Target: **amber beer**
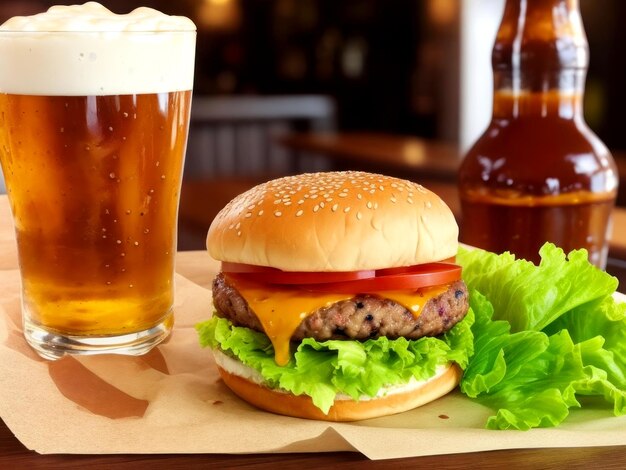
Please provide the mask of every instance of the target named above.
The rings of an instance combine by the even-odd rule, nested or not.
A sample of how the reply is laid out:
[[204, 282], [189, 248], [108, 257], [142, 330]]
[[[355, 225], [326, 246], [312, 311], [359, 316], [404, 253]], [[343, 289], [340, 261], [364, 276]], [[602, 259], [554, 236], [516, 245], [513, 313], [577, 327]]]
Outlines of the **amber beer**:
[[[40, 94], [32, 76], [30, 90], [4, 83], [0, 76], [0, 158], [15, 223], [22, 282], [23, 317], [26, 340], [44, 357], [57, 358], [67, 353], [86, 354], [111, 352], [129, 354], [144, 353], [167, 336], [173, 324], [172, 310], [174, 291], [173, 279], [178, 205], [191, 102], [191, 82], [187, 79], [160, 80], [155, 87], [138, 61], [132, 65], [138, 72], [137, 80], [121, 74], [120, 83], [109, 83], [106, 70], [95, 70], [91, 77], [103, 81], [92, 89], [111, 93], [84, 93], [88, 87], [68, 77], [77, 88], [57, 86], [56, 90], [42, 85]], [[112, 45], [86, 31], [89, 43], [84, 55], [105, 56], [113, 46], [122, 56], [126, 42], [133, 43], [127, 36], [140, 33], [123, 32]], [[160, 62], [163, 69], [174, 67], [175, 73], [189, 77], [193, 64], [167, 63], [167, 39], [160, 39], [154, 43], [165, 55]], [[151, 48], [150, 38], [161, 33], [151, 32], [127, 48], [132, 52]], [[0, 30], [0, 55], [7, 53], [6, 34]], [[146, 56], [151, 59], [160, 53], [147, 51]], [[155, 64], [146, 67], [153, 78]], [[60, 63], [43, 67], [61, 67], [64, 60], [62, 56]], [[55, 39], [63, 44], [61, 31]], [[39, 80], [48, 80], [44, 70]], [[184, 43], [189, 47], [193, 47], [193, 40]], [[104, 61], [98, 67], [107, 68]]]
[[590, 261], [600, 267], [606, 266], [611, 213], [617, 193], [617, 176], [615, 164], [610, 153], [584, 122], [582, 110], [584, 81], [588, 60], [588, 49], [576, 0], [507, 0], [502, 21], [493, 50], [492, 60], [494, 76], [493, 118], [488, 128], [468, 152], [460, 169], [459, 182], [462, 210], [461, 241], [496, 252], [511, 251], [519, 257], [535, 262], [539, 261], [539, 249], [546, 242], [553, 242], [568, 252], [582, 247], [588, 250]]

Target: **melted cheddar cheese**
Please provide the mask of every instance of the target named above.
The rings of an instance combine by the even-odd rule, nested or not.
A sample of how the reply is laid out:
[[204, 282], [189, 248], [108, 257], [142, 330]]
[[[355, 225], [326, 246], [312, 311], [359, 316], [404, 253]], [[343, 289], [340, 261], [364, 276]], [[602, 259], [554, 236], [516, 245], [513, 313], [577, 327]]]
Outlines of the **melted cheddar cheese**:
[[[249, 281], [237, 276], [227, 275], [229, 283], [235, 287], [248, 304], [251, 310], [255, 313], [274, 348], [276, 364], [286, 365], [290, 357], [290, 339], [303, 320], [317, 310], [343, 300], [354, 298], [356, 294], [315, 292], [291, 287], [263, 284]], [[443, 285], [414, 290], [367, 292], [362, 293], [392, 300], [406, 307], [417, 318], [428, 301], [440, 295], [448, 289], [449, 285]]]

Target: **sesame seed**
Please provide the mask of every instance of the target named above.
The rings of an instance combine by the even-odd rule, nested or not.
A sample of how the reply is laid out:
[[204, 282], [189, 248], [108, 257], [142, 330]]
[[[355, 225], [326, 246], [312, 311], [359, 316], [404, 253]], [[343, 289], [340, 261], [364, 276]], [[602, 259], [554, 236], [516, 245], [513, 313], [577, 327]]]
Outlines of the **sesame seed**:
[[334, 204], [331, 209], [334, 212], [336, 212], [339, 206], [338, 204]]
[[238, 231], [237, 234], [238, 237], [240, 237], [242, 232], [240, 231]]
[[347, 194], [345, 193], [342, 193], [338, 194], [338, 197], [343, 197], [341, 198], [347, 197]]
[[362, 215], [361, 212], [357, 212], [356, 216], [358, 220], [361, 220], [362, 219]]
[[279, 211], [275, 211], [274, 214], [276, 217], [280, 217], [282, 214], [283, 213]]
[[410, 204], [413, 204], [413, 199], [411, 198], [407, 198], [407, 202]]
[[371, 201], [368, 201], [367, 203], [367, 207], [368, 209], [372, 209], [373, 207], [373, 205]]
[[264, 212], [264, 210], [260, 210], [258, 213], [258, 216], [262, 216]]
[[395, 204], [397, 201], [398, 200], [394, 197], [392, 197], [390, 198], [391, 202]]
[[377, 209], [378, 208], [378, 204], [376, 201], [374, 204], [374, 209]]
[[303, 213], [303, 209], [302, 211], [301, 209], [297, 211], [295, 215], [297, 216], [295, 217], [300, 217]]
[[360, 201], [362, 198], [362, 194], [358, 193], [360, 194], [357, 194], [357, 197]]
[[313, 209], [313, 212], [315, 212], [319, 211], [320, 207], [319, 205], [315, 205]]
[[247, 212], [245, 215], [245, 218], [248, 218], [252, 216], [252, 213], [251, 212]]
[[235, 229], [239, 230], [238, 229], [240, 228], [241, 224], [240, 222], [237, 222], [236, 226], [235, 224]]
[[292, 204], [292, 203], [291, 201], [287, 201], [283, 203], [285, 204], [283, 205], [288, 206]]
[[310, 196], [311, 199], [315, 199], [319, 196], [316, 194], [314, 194]]
[[348, 213], [349, 212], [351, 208], [350, 207], [346, 207], [344, 210], [344, 213]]
[[253, 210], [255, 208], [255, 204], [252, 204], [248, 206], [248, 210]]
[[374, 194], [376, 190], [374, 189], [372, 189], [368, 192], [370, 192], [370, 194]]
[[323, 202], [319, 202], [321, 203], [319, 204], [321, 208], [324, 208], [325, 207], [325, 203], [322, 201]]
[[234, 224], [230, 224], [228, 228], [232, 230], [234, 228]]
[[433, 207], [432, 206], [431, 202], [429, 201], [426, 202], [426, 207], [429, 208]]
[[296, 203], [298, 204], [302, 204], [305, 202], [303, 201], [305, 200], [301, 199]]

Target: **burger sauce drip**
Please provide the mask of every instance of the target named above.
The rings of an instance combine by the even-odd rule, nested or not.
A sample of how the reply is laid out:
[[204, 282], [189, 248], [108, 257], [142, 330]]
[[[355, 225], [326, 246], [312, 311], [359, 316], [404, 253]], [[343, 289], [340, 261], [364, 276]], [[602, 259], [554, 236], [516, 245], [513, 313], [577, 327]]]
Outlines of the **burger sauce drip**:
[[582, 108], [584, 82], [588, 61], [588, 47], [581, 20], [577, 0], [507, 0], [492, 54], [494, 82], [493, 114], [491, 124], [466, 155], [459, 172], [459, 185], [463, 215], [460, 238], [463, 242], [499, 253], [507, 250], [533, 262], [539, 262], [538, 249], [548, 240], [567, 251], [586, 247], [591, 262], [602, 268], [606, 263], [611, 212], [616, 198], [618, 178], [614, 161], [608, 150], [584, 122]]

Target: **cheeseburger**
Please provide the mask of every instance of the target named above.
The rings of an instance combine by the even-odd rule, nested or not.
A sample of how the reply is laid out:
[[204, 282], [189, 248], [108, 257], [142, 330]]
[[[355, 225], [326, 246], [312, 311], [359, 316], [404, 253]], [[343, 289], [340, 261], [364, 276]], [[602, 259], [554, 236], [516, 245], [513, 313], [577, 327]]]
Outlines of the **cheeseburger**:
[[209, 255], [223, 263], [213, 283], [214, 317], [197, 326], [202, 344], [211, 348], [224, 383], [245, 401], [268, 411], [296, 417], [342, 421], [371, 418], [406, 411], [436, 399], [456, 388], [471, 350], [472, 341], [469, 320], [464, 321], [468, 308], [468, 292], [454, 259], [458, 246], [458, 228], [451, 210], [436, 194], [413, 182], [364, 172], [327, 172], [285, 177], [261, 184], [233, 199], [215, 218], [206, 237]]

